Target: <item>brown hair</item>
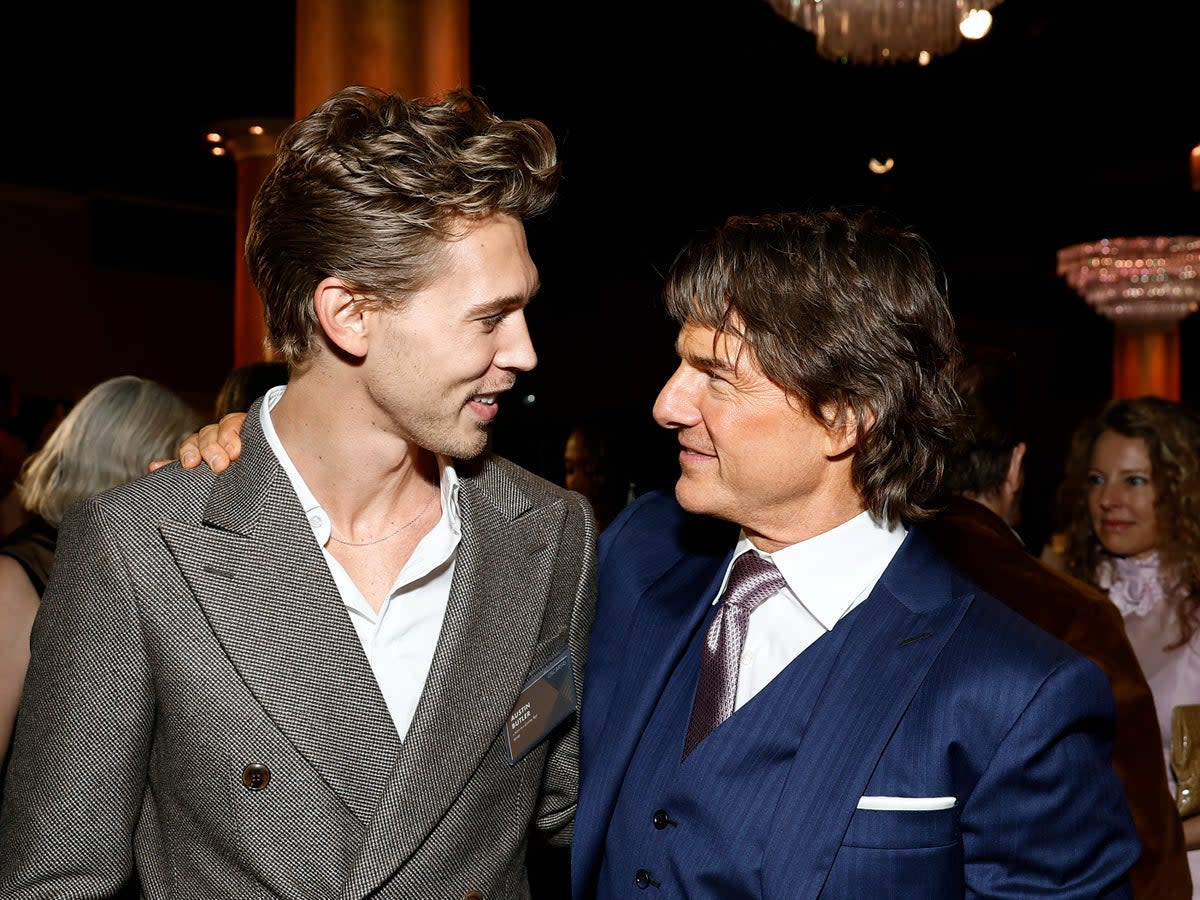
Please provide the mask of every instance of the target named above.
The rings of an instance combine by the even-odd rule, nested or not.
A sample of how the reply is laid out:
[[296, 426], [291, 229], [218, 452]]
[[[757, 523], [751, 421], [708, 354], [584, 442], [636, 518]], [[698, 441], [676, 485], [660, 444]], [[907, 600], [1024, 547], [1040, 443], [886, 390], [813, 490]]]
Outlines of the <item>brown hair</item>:
[[1082, 423], [1073, 434], [1057, 499], [1060, 520], [1065, 540], [1063, 558], [1068, 572], [1090, 583], [1096, 583], [1096, 570], [1105, 553], [1093, 530], [1088, 504], [1088, 490], [1092, 450], [1101, 433], [1109, 431], [1146, 442], [1155, 492], [1155, 513], [1158, 539], [1156, 547], [1164, 586], [1177, 585], [1170, 599], [1176, 605], [1181, 633], [1167, 647], [1178, 647], [1188, 642], [1200, 624], [1200, 422], [1190, 410], [1162, 397], [1146, 396], [1138, 398], [1119, 398], [1109, 402], [1098, 415]]
[[314, 352], [313, 337], [318, 326], [313, 301], [314, 288], [324, 277], [337, 276], [375, 303], [394, 304], [426, 285], [438, 275], [440, 249], [460, 232], [462, 223], [502, 213], [525, 219], [544, 211], [552, 204], [561, 174], [554, 139], [546, 125], [534, 119], [502, 120], [481, 99], [464, 90], [412, 101], [371, 87], [353, 86], [343, 89], [280, 134], [275, 165], [254, 198], [245, 256], [254, 282], [264, 302], [269, 343], [291, 367], [302, 363]]
[[[953, 384], [961, 356], [945, 294], [944, 277], [927, 244], [917, 235], [885, 222], [882, 212], [830, 210], [815, 214], [789, 213], [730, 218], [712, 234], [695, 239], [675, 260], [663, 296], [674, 320], [695, 323], [742, 338], [766, 376], [802, 403], [817, 420], [831, 425], [855, 421], [858, 440], [851, 469], [854, 483], [874, 519], [891, 524], [925, 518], [934, 511], [927, 503], [937, 489], [961, 404]], [[833, 408], [832, 422], [822, 413]]]
[[1014, 448], [1027, 440], [1027, 419], [1021, 391], [1022, 372], [1014, 356], [989, 354], [976, 348], [967, 364], [960, 370], [956, 385], [964, 405], [955, 445], [948, 457], [940, 488], [940, 496], [966, 495], [976, 497], [991, 495], [999, 491], [1008, 476]]

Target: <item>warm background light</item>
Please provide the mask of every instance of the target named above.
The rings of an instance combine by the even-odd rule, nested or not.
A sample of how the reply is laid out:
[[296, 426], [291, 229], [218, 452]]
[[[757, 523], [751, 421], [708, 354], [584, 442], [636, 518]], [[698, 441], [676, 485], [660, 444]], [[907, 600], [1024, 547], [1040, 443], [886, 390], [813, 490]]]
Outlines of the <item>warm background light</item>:
[[815, 36], [817, 52], [826, 59], [845, 64], [891, 64], [915, 61], [926, 66], [933, 56], [949, 54], [958, 47], [963, 37], [978, 41], [989, 32], [992, 21], [990, 9], [998, 5], [999, 0], [822, 0], [767, 0], [777, 13]]
[[983, 38], [990, 30], [992, 22], [992, 15], [987, 9], [976, 9], [969, 12], [959, 25], [959, 32], [966, 38], [970, 40], [977, 40]]
[[1112, 320], [1179, 320], [1200, 308], [1200, 237], [1188, 235], [1167, 237], [1123, 237], [1107, 239], [1067, 247], [1058, 252], [1057, 272], [1099, 312]]
[[1182, 400], [1180, 321], [1200, 309], [1200, 237], [1194, 236], [1109, 238], [1063, 248], [1058, 253], [1058, 273], [1094, 308], [1114, 323], [1112, 397], [1130, 397], [1151, 394], [1177, 401]]

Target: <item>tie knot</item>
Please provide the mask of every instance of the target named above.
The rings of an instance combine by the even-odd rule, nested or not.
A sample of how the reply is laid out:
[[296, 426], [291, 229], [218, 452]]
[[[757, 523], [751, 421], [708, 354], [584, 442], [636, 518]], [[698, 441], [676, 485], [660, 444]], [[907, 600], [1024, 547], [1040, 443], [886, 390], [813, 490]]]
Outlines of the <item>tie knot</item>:
[[742, 553], [734, 563], [723, 599], [724, 604], [740, 609], [751, 610], [786, 585], [785, 580], [773, 562], [764, 558], [752, 549]]

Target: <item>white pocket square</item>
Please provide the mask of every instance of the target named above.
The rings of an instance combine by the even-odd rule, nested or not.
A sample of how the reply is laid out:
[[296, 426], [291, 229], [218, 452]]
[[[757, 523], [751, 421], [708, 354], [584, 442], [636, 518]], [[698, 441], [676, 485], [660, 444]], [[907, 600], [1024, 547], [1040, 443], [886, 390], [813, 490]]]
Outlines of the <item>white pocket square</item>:
[[956, 803], [956, 798], [952, 796], [946, 797], [908, 797], [886, 796], [862, 796], [857, 805], [857, 809], [878, 810], [900, 810], [923, 811], [939, 810], [952, 808]]

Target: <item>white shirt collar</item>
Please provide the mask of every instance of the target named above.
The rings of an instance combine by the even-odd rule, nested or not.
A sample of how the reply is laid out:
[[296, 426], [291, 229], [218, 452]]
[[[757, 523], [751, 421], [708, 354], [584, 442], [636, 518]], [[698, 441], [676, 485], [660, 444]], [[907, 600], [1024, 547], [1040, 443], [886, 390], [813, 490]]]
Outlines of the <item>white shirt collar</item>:
[[[864, 512], [828, 531], [769, 554], [759, 553], [775, 563], [795, 598], [829, 631], [842, 617], [868, 596], [905, 538], [908, 530], [902, 525], [890, 529], [875, 522], [868, 512]], [[755, 548], [742, 531], [734, 552], [734, 560], [744, 551]], [[727, 569], [718, 598], [730, 576]]]
[[[260, 420], [264, 436], [288, 477], [304, 510], [319, 546], [325, 547], [330, 537], [331, 521], [304, 481], [281, 442], [273, 426], [270, 412], [282, 397], [287, 385], [276, 385], [266, 392], [260, 410]], [[450, 527], [455, 534], [461, 534], [461, 520], [458, 500], [460, 487], [459, 478], [449, 457], [439, 455], [441, 503]]]

